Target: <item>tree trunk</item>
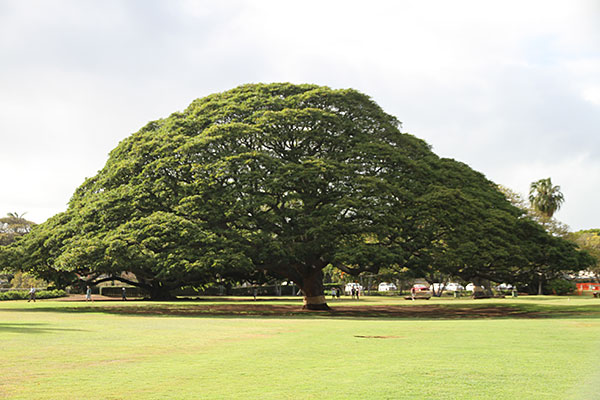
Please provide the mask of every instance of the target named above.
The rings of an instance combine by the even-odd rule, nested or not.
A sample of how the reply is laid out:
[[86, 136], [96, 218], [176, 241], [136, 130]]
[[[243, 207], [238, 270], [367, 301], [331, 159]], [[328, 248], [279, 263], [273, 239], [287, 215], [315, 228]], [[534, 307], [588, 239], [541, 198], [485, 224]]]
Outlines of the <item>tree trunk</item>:
[[484, 291], [490, 298], [494, 296], [494, 292], [492, 290], [492, 285], [490, 280], [486, 278], [485, 282], [485, 286]]
[[303, 309], [312, 310], [330, 310], [330, 308], [327, 304], [324, 294], [323, 283], [323, 273], [321, 268], [307, 268], [302, 274], [302, 278], [301, 282], [297, 282], [301, 289], [304, 297], [304, 302]]
[[483, 286], [483, 280], [480, 278], [474, 278], [473, 281], [473, 285], [474, 285], [472, 297], [475, 299], [482, 298], [486, 298], [491, 297], [485, 293], [485, 290]]
[[150, 299], [153, 300], [171, 300], [175, 298], [172, 294], [171, 296], [170, 290], [159, 283], [158, 284], [151, 286], [148, 290], [150, 294]]

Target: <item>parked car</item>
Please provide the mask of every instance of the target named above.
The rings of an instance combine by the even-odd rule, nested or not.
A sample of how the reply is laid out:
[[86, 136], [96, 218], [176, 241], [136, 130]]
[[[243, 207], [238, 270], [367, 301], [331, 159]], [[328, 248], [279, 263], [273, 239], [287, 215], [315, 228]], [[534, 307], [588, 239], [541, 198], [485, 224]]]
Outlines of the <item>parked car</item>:
[[464, 290], [465, 288], [461, 285], [457, 283], [451, 282], [447, 283], [432, 283], [433, 289], [436, 293], [440, 291], [440, 290], [453, 292], [458, 291]]
[[422, 284], [414, 284], [413, 287], [417, 292], [424, 291], [430, 291], [429, 286]]
[[452, 292], [456, 291], [460, 291], [465, 289], [465, 287], [458, 283], [449, 282], [451, 283], [447, 283], [444, 289], [444, 290], [448, 291], [452, 291]]
[[363, 287], [359, 284], [355, 282], [350, 282], [352, 283], [347, 283], [345, 286], [344, 291], [346, 295], [351, 295], [352, 293], [352, 288], [358, 289], [361, 294], [363, 291]]
[[[466, 290], [469, 291], [473, 291], [474, 289], [474, 284], [472, 283], [470, 283], [466, 285]], [[484, 288], [486, 287], [482, 286], [481, 285], [482, 289], [486, 289]]]
[[393, 283], [381, 282], [378, 287], [378, 291], [383, 292], [390, 291], [394, 291], [398, 290], [395, 284]]
[[513, 287], [511, 284], [503, 283], [502, 283], [497, 286], [496, 287], [497, 290], [502, 291], [508, 291], [514, 288]]

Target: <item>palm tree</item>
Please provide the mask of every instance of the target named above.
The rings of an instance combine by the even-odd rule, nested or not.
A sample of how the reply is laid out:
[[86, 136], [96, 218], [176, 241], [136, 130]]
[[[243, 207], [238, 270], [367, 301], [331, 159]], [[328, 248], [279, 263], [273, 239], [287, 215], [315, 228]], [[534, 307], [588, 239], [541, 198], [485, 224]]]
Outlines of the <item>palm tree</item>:
[[[560, 186], [553, 186], [550, 178], [533, 181], [530, 186], [529, 200], [533, 209], [541, 214], [542, 217], [540, 222], [544, 227], [547, 230], [553, 215], [561, 206], [564, 201], [564, 197], [560, 190]], [[545, 278], [544, 274], [542, 272], [538, 272], [539, 276], [538, 285], [538, 295], [543, 295], [542, 283]]]
[[0, 217], [0, 246], [4, 246], [13, 242], [18, 237], [30, 232], [31, 227], [36, 224], [23, 218], [26, 213], [20, 214], [16, 212], [9, 212], [6, 217]]
[[529, 200], [533, 208], [545, 216], [551, 218], [555, 212], [559, 209], [564, 201], [564, 197], [560, 190], [560, 186], [553, 186], [550, 178], [545, 179], [541, 179], [535, 182], [532, 182], [530, 186]]
[[6, 215], [10, 218], [22, 219], [26, 213], [18, 214], [18, 212], [10, 212]]

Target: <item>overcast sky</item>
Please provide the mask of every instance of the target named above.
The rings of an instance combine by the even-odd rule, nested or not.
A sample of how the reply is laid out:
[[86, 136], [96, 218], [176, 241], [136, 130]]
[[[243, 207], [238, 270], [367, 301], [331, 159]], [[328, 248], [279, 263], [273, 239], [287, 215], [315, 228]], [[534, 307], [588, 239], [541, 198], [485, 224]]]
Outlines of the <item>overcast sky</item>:
[[372, 97], [386, 111], [403, 122], [403, 130], [427, 141], [438, 155], [457, 159], [484, 173], [490, 179], [526, 196], [531, 181], [549, 177], [562, 189], [566, 202], [555, 216], [574, 230], [600, 227], [600, 2], [594, 0], [544, 1], [423, 1], [278, 1], [68, 0], [64, 1], [0, 0], [0, 214], [27, 212], [26, 218], [38, 223], [63, 210], [76, 187], [104, 166], [110, 149], [147, 123], [184, 109], [192, 100], [246, 83], [269, 82], [315, 83], [335, 88], [354, 88]]

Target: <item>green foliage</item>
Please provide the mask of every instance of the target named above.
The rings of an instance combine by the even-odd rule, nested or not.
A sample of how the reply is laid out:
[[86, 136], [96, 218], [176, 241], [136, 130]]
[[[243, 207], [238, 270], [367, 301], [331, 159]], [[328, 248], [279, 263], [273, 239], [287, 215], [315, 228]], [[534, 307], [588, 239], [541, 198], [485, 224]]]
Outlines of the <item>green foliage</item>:
[[574, 242], [581, 248], [587, 251], [590, 255], [594, 257], [596, 261], [594, 267], [597, 267], [600, 262], [600, 230], [596, 229], [592, 229], [588, 230], [584, 230], [576, 232], [569, 234], [568, 239]]
[[592, 261], [587, 269], [591, 273], [599, 280], [600, 278], [600, 229], [591, 229], [589, 230], [584, 230], [572, 233], [567, 236], [567, 239], [575, 243], [581, 249], [588, 253], [592, 259]]
[[548, 294], [563, 295], [572, 294], [576, 289], [576, 285], [574, 282], [564, 279], [554, 279], [549, 281], [546, 286], [546, 290]]
[[31, 275], [30, 273], [18, 271], [13, 276], [10, 282], [10, 288], [27, 288], [34, 287], [38, 288], [47, 286], [47, 282], [43, 280]]
[[[29, 299], [29, 295], [28, 291], [22, 290], [20, 291], [14, 291], [0, 292], [0, 301], [5, 300], [25, 300]], [[54, 290], [42, 290], [36, 292], [36, 299], [49, 299], [54, 298], [65, 297], [67, 293], [63, 290], [56, 289]]]
[[[124, 286], [104, 286], [99, 288], [99, 293], [101, 296], [114, 297], [121, 298], [122, 294], [122, 290]], [[125, 287], [126, 291], [126, 297], [143, 297], [145, 294], [140, 288], [134, 287]]]

